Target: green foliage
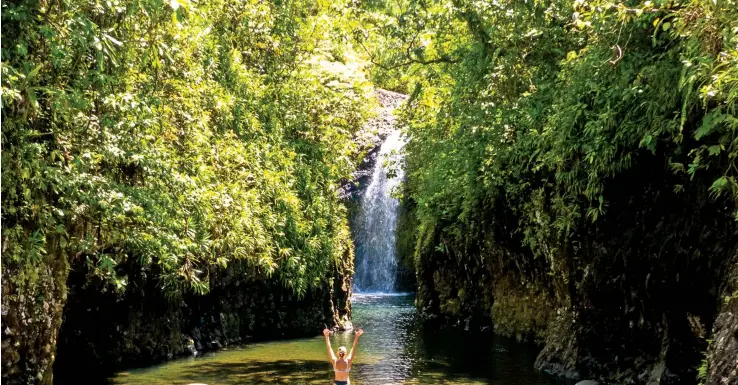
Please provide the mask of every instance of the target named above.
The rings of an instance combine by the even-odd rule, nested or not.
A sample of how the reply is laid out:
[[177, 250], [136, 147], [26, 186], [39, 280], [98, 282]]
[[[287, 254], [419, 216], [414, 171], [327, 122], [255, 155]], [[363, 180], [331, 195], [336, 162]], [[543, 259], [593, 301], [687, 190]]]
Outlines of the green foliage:
[[[351, 51], [346, 44], [342, 4], [322, 1], [259, 2], [126, 0], [45, 2], [45, 1], [3, 2], [2, 77], [2, 225], [3, 263], [14, 264], [27, 272], [40, 267], [42, 258], [87, 262], [97, 276], [110, 280], [118, 288], [125, 287], [126, 277], [120, 266], [129, 260], [158, 279], [162, 288], [173, 295], [189, 289], [202, 294], [209, 289], [209, 272], [228, 266], [233, 260], [246, 261], [253, 276], [275, 276], [298, 294], [321, 284], [337, 259], [352, 255], [344, 205], [337, 198], [337, 183], [353, 171], [351, 136], [365, 119], [366, 85], [360, 73], [335, 61]], [[13, 278], [19, 285], [34, 278], [30, 276]]]
[[[386, 87], [409, 90], [411, 98], [402, 116], [411, 140], [407, 147], [407, 196], [417, 204], [418, 232], [416, 254], [447, 247], [440, 243], [429, 248], [423, 242], [448, 238], [453, 247], [463, 249], [485, 242], [485, 229], [495, 228], [520, 235], [521, 245], [548, 262], [553, 273], [563, 276], [562, 246], [576, 232], [610, 213], [605, 182], [637, 166], [640, 159], [655, 155], [666, 160], [680, 182], [669, 188], [679, 192], [688, 184], [709, 186], [710, 198], [725, 203], [738, 219], [738, 116], [736, 112], [738, 96], [738, 3], [734, 0], [712, 2], [703, 0], [624, 2], [605, 0], [586, 1], [476, 2], [459, 0], [407, 1], [375, 2], [361, 10], [367, 28], [357, 38], [375, 64], [373, 79]], [[504, 208], [517, 218], [514, 228], [504, 227], [508, 219], [492, 214]]]
[[708, 363], [706, 358], [705, 358], [701, 361], [700, 365], [697, 369], [698, 374], [697, 378], [698, 382], [699, 385], [703, 385], [705, 384], [705, 380], [707, 377], [708, 367]]

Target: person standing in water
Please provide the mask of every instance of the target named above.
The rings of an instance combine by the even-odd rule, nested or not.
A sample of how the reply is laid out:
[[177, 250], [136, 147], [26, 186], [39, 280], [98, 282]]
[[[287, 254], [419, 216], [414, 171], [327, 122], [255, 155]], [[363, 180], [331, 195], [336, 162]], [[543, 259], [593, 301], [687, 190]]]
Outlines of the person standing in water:
[[346, 357], [346, 350], [345, 346], [340, 346], [338, 350], [338, 359], [332, 350], [329, 338], [330, 331], [324, 328], [323, 332], [330, 360], [335, 373], [334, 378], [334, 385], [347, 385], [350, 383], [349, 374], [357, 345], [360, 337], [363, 333], [363, 329], [357, 329], [354, 340], [351, 351]]

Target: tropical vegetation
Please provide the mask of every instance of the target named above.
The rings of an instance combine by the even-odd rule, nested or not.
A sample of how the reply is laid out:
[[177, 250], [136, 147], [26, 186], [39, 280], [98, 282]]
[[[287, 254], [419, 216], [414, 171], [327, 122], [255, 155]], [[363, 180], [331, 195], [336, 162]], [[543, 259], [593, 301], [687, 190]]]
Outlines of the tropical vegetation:
[[[571, 1], [518, 1], [408, 0], [364, 2], [360, 16], [364, 22], [354, 34], [373, 65], [372, 80], [384, 87], [410, 94], [402, 119], [408, 136], [406, 182], [402, 196], [406, 212], [399, 231], [401, 256], [417, 270], [419, 311], [431, 318], [440, 317], [466, 328], [493, 326], [498, 333], [539, 340], [546, 345], [535, 366], [561, 376], [589, 376], [615, 383], [634, 381], [693, 381], [705, 351], [708, 367], [728, 367], [738, 357], [708, 349], [706, 339], [737, 331], [712, 322], [737, 301], [738, 286], [735, 274], [738, 209], [738, 4], [735, 0]], [[714, 374], [707, 382], [733, 381]]]
[[368, 113], [365, 84], [358, 74], [346, 72], [340, 23], [342, 5], [330, 2], [290, 2], [286, 3], [154, 1], [33, 1], [3, 4], [3, 124], [3, 263], [19, 266], [19, 274], [11, 278], [17, 284], [32, 283], [34, 267], [49, 258], [69, 261], [82, 259], [117, 288], [125, 287], [126, 278], [115, 271], [122, 260], [135, 259], [142, 269], [154, 270], [163, 290], [174, 294], [183, 290], [208, 291], [208, 269], [237, 260], [248, 261], [254, 273], [274, 274], [299, 293], [316, 284], [349, 246], [345, 210], [337, 199], [338, 183], [354, 170], [351, 137]]
[[738, 111], [738, 0], [563, 1], [373, 0], [356, 1], [26, 0], [2, 4], [2, 209], [3, 309], [17, 308], [12, 324], [59, 330], [59, 315], [45, 327], [36, 313], [60, 313], [66, 297], [63, 289], [69, 268], [83, 266], [110, 291], [125, 291], [132, 263], [171, 298], [208, 292], [218, 272], [237, 264], [242, 275], [274, 279], [300, 297], [315, 287], [329, 287], [331, 273], [353, 257], [346, 207], [339, 199], [340, 184], [350, 178], [362, 153], [352, 139], [372, 110], [371, 84], [410, 95], [399, 120], [409, 138], [398, 243], [403, 259], [416, 270], [419, 311], [430, 318], [439, 317], [465, 327], [492, 325], [497, 332], [545, 343], [537, 367], [564, 375], [575, 372], [620, 383], [645, 378], [660, 383], [695, 378], [698, 371], [711, 381], [721, 355], [707, 342], [711, 335], [735, 333], [735, 325], [718, 319], [738, 302]]

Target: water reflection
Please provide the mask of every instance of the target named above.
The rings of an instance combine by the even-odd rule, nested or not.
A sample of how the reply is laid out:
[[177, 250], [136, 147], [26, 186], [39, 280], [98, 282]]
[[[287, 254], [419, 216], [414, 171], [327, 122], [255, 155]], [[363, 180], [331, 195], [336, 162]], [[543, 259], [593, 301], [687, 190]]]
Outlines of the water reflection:
[[386, 384], [400, 384], [412, 377], [412, 371], [413, 363], [418, 361], [413, 348], [416, 344], [415, 313], [409, 295], [357, 295], [353, 297], [355, 327], [363, 328], [366, 332], [359, 347], [359, 352], [377, 357], [377, 363], [361, 367], [357, 371], [356, 379], [372, 379], [367, 383]]
[[[482, 384], [505, 385], [524, 384], [528, 385], [549, 384], [546, 380], [531, 368], [536, 352], [529, 347], [497, 338], [483, 339], [460, 332], [450, 331], [440, 332], [424, 328], [415, 315], [412, 295], [359, 295], [354, 298], [354, 323], [366, 331], [358, 348], [356, 362], [351, 371], [351, 384], [358, 385], [420, 384], [427, 385], [471, 385]], [[120, 373], [112, 381], [116, 384], [184, 384], [196, 383], [215, 384], [288, 384], [293, 385], [330, 384], [332, 372], [321, 336], [313, 338], [255, 344], [207, 355], [199, 358], [173, 361], [151, 368]], [[341, 345], [351, 348], [354, 333], [337, 333], [330, 338], [334, 349]]]

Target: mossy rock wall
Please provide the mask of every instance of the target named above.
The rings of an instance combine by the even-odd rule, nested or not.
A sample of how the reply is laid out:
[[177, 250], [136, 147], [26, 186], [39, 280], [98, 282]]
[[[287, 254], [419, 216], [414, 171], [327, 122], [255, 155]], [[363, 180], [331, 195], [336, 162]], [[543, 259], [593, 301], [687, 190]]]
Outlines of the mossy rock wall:
[[702, 367], [704, 378], [706, 384], [738, 384], [738, 255], [735, 255], [730, 272], [723, 281], [718, 299], [719, 311], [712, 326], [711, 341]]
[[[75, 383], [79, 381], [79, 368], [85, 367], [85, 378], [103, 379], [118, 370], [150, 365], [176, 357], [252, 341], [317, 335], [325, 325], [334, 325], [334, 319], [350, 319], [349, 294], [341, 293], [342, 284], [330, 285], [309, 291], [301, 298], [275, 280], [265, 277], [248, 278], [236, 265], [210, 278], [217, 283], [206, 296], [190, 295], [174, 298], [166, 298], [146, 274], [132, 275], [125, 293], [115, 293], [103, 284], [90, 283], [83, 269], [71, 273], [69, 279], [69, 299], [64, 311], [64, 322], [59, 335], [57, 360], [54, 370], [56, 384]], [[335, 278], [351, 280], [344, 269]], [[326, 282], [331, 282], [335, 277], [327, 277]]]
[[67, 295], [65, 283], [68, 269], [64, 259], [57, 259], [55, 253], [51, 252], [36, 266], [16, 263], [5, 258], [2, 265], [2, 384], [24, 384], [28, 383], [51, 384], [53, 380], [51, 369], [54, 363], [56, 346], [59, 329], [62, 322], [62, 311]]
[[[663, 166], [664, 160], [649, 155], [639, 160], [640, 166], [607, 182], [608, 214], [595, 224], [586, 224], [564, 243], [550, 242], [550, 256], [533, 256], [518, 240], [517, 218], [501, 204], [477, 238], [486, 240], [462, 245], [452, 243], [450, 235], [458, 231], [458, 223], [437, 223], [431, 235], [417, 242], [418, 308], [426, 318], [469, 329], [492, 328], [498, 333], [541, 342], [544, 347], [535, 366], [542, 371], [571, 379], [597, 379], [606, 383], [665, 384], [697, 383], [697, 372], [707, 352], [711, 378], [731, 378], [728, 361], [735, 365], [735, 317], [735, 298], [725, 299], [735, 293], [735, 274], [729, 274], [738, 245], [738, 225], [732, 217], [732, 208], [711, 200], [706, 186], [695, 183], [678, 193], [668, 187], [680, 182]], [[719, 340], [707, 350], [711, 338]]]

